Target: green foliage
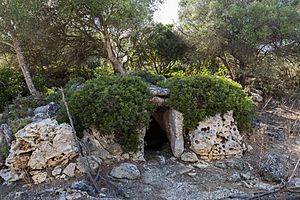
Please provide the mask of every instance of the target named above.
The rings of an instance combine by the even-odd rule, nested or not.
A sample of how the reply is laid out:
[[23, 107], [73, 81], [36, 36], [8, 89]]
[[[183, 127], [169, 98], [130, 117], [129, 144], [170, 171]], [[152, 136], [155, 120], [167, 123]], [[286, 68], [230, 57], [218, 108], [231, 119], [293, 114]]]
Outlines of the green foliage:
[[5, 138], [3, 142], [0, 146], [0, 162], [4, 162], [7, 157], [9, 154], [9, 146], [6, 141]]
[[11, 103], [14, 98], [19, 95], [23, 93], [26, 87], [25, 86], [24, 80], [20, 72], [14, 68], [5, 66], [0, 66], [0, 112], [4, 110], [4, 108], [7, 104]]
[[140, 37], [135, 38], [137, 45], [136, 45], [134, 54], [131, 59], [132, 63], [136, 68], [140, 69], [147, 68], [148, 70], [152, 70], [159, 74], [167, 75], [171, 72], [177, 71], [179, 67], [181, 69], [180, 61], [184, 56], [187, 50], [187, 46], [180, 35], [175, 32], [172, 25], [156, 24], [152, 26], [145, 29], [144, 32]]
[[[154, 108], [149, 101], [150, 95], [147, 89], [147, 84], [138, 77], [128, 76], [107, 76], [87, 81], [81, 88], [72, 91], [72, 93], [68, 93], [68, 88], [66, 91], [67, 100], [76, 125], [76, 130], [81, 131], [86, 128], [93, 126], [99, 129], [105, 134], [114, 134], [125, 151], [133, 151], [137, 150], [138, 141], [137, 132], [140, 128], [146, 127], [149, 123], [151, 114]], [[60, 119], [66, 120], [66, 112], [60, 114]]]
[[15, 133], [26, 126], [27, 125], [31, 123], [32, 121], [31, 117], [24, 117], [26, 118], [13, 119], [9, 119], [8, 118], [7, 123], [11, 129], [12, 132]]
[[[236, 80], [248, 73], [252, 75], [261, 65], [263, 60], [265, 62], [268, 56], [291, 59], [292, 58], [299, 58], [299, 47], [300, 39], [299, 35], [300, 25], [298, 22], [300, 19], [299, 6], [300, 8], [300, 1], [296, 0], [281, 1], [277, 0], [265, 0], [261, 1], [255, 0], [248, 1], [234, 0], [229, 1], [209, 0], [204, 0], [200, 1], [194, 0], [181, 0], [180, 5], [180, 24], [186, 40], [189, 44], [191, 57], [197, 60], [205, 61], [217, 58], [230, 69], [231, 77]], [[280, 68], [281, 63], [276, 63], [276, 67]], [[273, 67], [270, 61], [268, 67]], [[274, 76], [271, 73], [269, 77]], [[243, 83], [244, 79], [239, 81]]]
[[144, 81], [148, 83], [152, 83], [151, 84], [157, 85], [157, 83], [162, 81], [165, 80], [165, 77], [161, 75], [155, 74], [153, 74], [147, 71], [143, 71], [139, 70], [141, 71], [136, 71], [130, 74], [133, 76], [136, 76], [141, 78]]
[[152, 48], [152, 49], [157, 55], [160, 60], [165, 60], [166, 62], [170, 62], [171, 60], [175, 60], [183, 56], [184, 53], [186, 49], [186, 46], [180, 37], [172, 30], [172, 26], [169, 25], [157, 24], [153, 29], [151, 34], [147, 41], [148, 48]]
[[251, 98], [244, 92], [239, 84], [228, 79], [215, 76], [203, 75], [204, 76], [184, 77], [176, 77], [169, 79], [162, 84], [171, 89], [170, 97], [168, 103], [170, 106], [184, 114], [184, 123], [187, 128], [194, 128], [198, 122], [204, 120], [208, 116], [212, 116], [220, 113], [224, 113], [230, 110], [233, 110], [239, 128], [244, 129], [250, 128], [251, 117], [254, 111], [254, 107]]
[[36, 107], [40, 106], [45, 104], [46, 102], [42, 97], [38, 98], [32, 96], [28, 96], [24, 97], [18, 96], [17, 98], [13, 100], [13, 103], [7, 106], [6, 106], [1, 118], [0, 119], [0, 124], [5, 123], [7, 123], [10, 127], [14, 133], [21, 129], [22, 128], [26, 125], [31, 122], [31, 118], [34, 114], [33, 112]]

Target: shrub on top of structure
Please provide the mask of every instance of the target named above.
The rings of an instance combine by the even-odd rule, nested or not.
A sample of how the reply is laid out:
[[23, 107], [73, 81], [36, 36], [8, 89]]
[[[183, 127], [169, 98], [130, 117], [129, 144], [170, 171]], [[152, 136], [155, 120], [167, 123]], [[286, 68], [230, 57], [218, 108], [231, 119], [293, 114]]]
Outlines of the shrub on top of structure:
[[[106, 76], [86, 81], [83, 86], [67, 94], [67, 100], [76, 125], [77, 130], [81, 131], [92, 126], [95, 127], [105, 134], [114, 134], [125, 151], [136, 151], [138, 146], [138, 131], [140, 128], [147, 127], [150, 121], [150, 117], [154, 109], [149, 100], [150, 98], [150, 94], [147, 88], [147, 84], [141, 78], [133, 76]], [[61, 121], [66, 121], [66, 115], [64, 111], [60, 117]]]
[[175, 77], [167, 80], [162, 83], [163, 86], [170, 88], [171, 92], [168, 101], [169, 106], [184, 114], [184, 123], [186, 128], [194, 128], [198, 122], [204, 120], [208, 116], [213, 116], [219, 113], [224, 113], [233, 109], [235, 118], [237, 120], [237, 124], [240, 129], [246, 129], [251, 127], [251, 118], [254, 112], [254, 106], [252, 101], [239, 84], [231, 80], [222, 77], [207, 75], [202, 76], [186, 77]]

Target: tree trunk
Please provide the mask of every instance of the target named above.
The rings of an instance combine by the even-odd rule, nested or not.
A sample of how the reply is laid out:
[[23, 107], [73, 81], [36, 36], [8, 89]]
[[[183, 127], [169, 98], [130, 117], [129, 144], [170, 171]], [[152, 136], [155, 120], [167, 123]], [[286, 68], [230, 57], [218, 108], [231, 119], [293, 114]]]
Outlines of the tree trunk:
[[9, 28], [9, 31], [11, 35], [13, 43], [13, 46], [16, 53], [19, 65], [22, 71], [23, 75], [25, 79], [26, 84], [29, 90], [29, 91], [33, 96], [38, 97], [40, 96], [40, 94], [36, 89], [33, 83], [28, 67], [26, 64], [20, 45], [18, 38], [16, 34], [13, 29], [12, 24]]
[[107, 25], [104, 19], [100, 19], [102, 28], [103, 40], [104, 46], [106, 50], [108, 58], [108, 59], [111, 63], [113, 67], [115, 72], [118, 73], [123, 74], [121, 75], [126, 75], [127, 73], [126, 69], [125, 69], [123, 64], [117, 57], [114, 52], [112, 48], [112, 46], [111, 42]]

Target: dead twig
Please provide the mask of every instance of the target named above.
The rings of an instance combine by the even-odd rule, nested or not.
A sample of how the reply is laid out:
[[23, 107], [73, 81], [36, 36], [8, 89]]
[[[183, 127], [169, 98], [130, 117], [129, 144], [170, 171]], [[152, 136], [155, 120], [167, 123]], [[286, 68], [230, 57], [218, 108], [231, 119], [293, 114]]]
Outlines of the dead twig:
[[[77, 147], [79, 151], [79, 155], [83, 160], [85, 156], [83, 152], [82, 147], [77, 137], [75, 128], [73, 120], [69, 110], [68, 104], [65, 98], [64, 91], [63, 93], [63, 88], [60, 88], [61, 94], [62, 94], [62, 98], [64, 105], [65, 106], [68, 117], [72, 130], [73, 136], [75, 140]], [[87, 173], [88, 177], [93, 185], [94, 188], [97, 194], [100, 192], [92, 176], [92, 172], [90, 164], [88, 160], [88, 158], [86, 158], [86, 163], [89, 170], [87, 170]]]
[[266, 102], [261, 110], [262, 111], [266, 108], [272, 99], [272, 97], [270, 97]]

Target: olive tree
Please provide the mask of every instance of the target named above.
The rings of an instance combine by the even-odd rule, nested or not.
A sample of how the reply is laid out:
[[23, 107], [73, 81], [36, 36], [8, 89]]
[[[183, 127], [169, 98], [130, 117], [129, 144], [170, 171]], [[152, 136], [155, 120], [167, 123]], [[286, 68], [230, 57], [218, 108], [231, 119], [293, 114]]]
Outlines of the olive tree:
[[7, 46], [11, 48], [15, 54], [19, 65], [22, 71], [27, 86], [30, 92], [34, 96], [39, 96], [40, 94], [37, 90], [32, 80], [26, 60], [24, 56], [23, 49], [21, 42], [23, 40], [29, 39], [31, 34], [32, 34], [32, 30], [28, 30], [28, 24], [33, 22], [34, 16], [34, 12], [38, 10], [45, 2], [41, 0], [24, 1], [20, 0], [4, 0], [0, 2], [0, 44]]

